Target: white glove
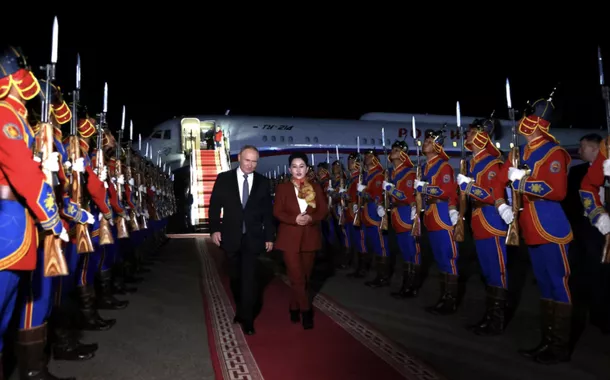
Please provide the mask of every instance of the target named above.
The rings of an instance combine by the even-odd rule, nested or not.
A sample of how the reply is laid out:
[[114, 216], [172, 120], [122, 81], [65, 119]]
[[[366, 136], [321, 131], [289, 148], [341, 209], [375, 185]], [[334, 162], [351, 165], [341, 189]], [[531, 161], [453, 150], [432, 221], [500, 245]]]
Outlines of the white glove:
[[428, 184], [428, 182], [421, 181], [419, 180], [415, 180], [414, 182], [414, 186], [416, 190], [416, 191], [420, 191], [424, 188], [422, 187]]
[[390, 183], [384, 180], [382, 186], [385, 191], [390, 191], [396, 186], [392, 183]]
[[[82, 210], [87, 216], [87, 223], [90, 224], [94, 224], [94, 222], [95, 220], [93, 215], [87, 211], [86, 210]], [[101, 217], [101, 214], [100, 215]]]
[[610, 218], [607, 213], [605, 213], [601, 215], [600, 216], [595, 224], [595, 226], [601, 233], [603, 235], [610, 233]]
[[525, 170], [519, 169], [512, 167], [510, 169], [509, 167], [508, 174], [509, 180], [513, 182], [517, 180], [521, 180], [525, 174]]
[[340, 194], [345, 192], [348, 191], [344, 188], [342, 186], [339, 190], [339, 192]]
[[461, 174], [458, 174], [457, 179], [458, 185], [460, 185], [464, 183], [469, 183], [473, 181], [473, 179], [469, 177], [465, 176]]
[[112, 218], [108, 220], [108, 221], [110, 225], [110, 226], [114, 226], [114, 221]]
[[411, 219], [414, 220], [415, 220], [415, 219], [417, 215], [417, 208], [416, 206], [412, 206], [411, 209]]
[[600, 199], [601, 204], [605, 204], [605, 189], [603, 186], [599, 188], [599, 192], [598, 192]]
[[603, 163], [603, 171], [605, 176], [610, 176], [610, 159], [605, 159]]
[[146, 192], [146, 187], [144, 185], [140, 185], [139, 188], [139, 192], [144, 193]]
[[83, 173], [85, 172], [84, 159], [85, 158], [81, 157], [77, 159], [73, 166], [73, 171], [80, 172], [78, 173]]
[[98, 221], [101, 221], [103, 218], [103, 214], [100, 212], [98, 215]]
[[130, 221], [130, 218], [128, 214], [126, 213], [124, 217], [124, 220], [129, 221]]
[[459, 217], [459, 212], [456, 210], [453, 209], [449, 210], [449, 215], [451, 220], [452, 226], [455, 226], [457, 224]]
[[125, 181], [124, 179], [124, 175], [122, 173], [117, 179], [117, 183], [121, 185], [124, 185]]
[[385, 210], [383, 206], [379, 205], [378, 207], [377, 205], [377, 210], [376, 210], [379, 217], [382, 217], [386, 215]]
[[[43, 163], [42, 164], [43, 169], [53, 172], [58, 172], [59, 170], [59, 153], [57, 152], [52, 152], [49, 158], [45, 159]], [[39, 157], [37, 160], [35, 161], [40, 162], [40, 161]]]
[[64, 169], [66, 171], [68, 171], [72, 165], [72, 163], [68, 160], [63, 163]]
[[62, 230], [59, 236], [59, 238], [65, 242], [68, 242], [69, 240], [69, 236], [65, 228], [62, 225]]
[[511, 224], [514, 218], [514, 215], [512, 211], [511, 207], [506, 204], [502, 204], [498, 207], [498, 211], [500, 215], [506, 224]]
[[146, 218], [150, 218], [149, 212], [146, 210], [144, 210], [144, 215]]
[[102, 170], [102, 173], [99, 175], [98, 176], [100, 180], [100, 181], [105, 182], [107, 179], [107, 175], [108, 175], [107, 171], [107, 167], [105, 165]]
[[353, 204], [352, 209], [352, 210], [354, 214], [358, 212], [358, 206], [357, 204]]
[[366, 186], [361, 184], [362, 183], [358, 183], [357, 187], [357, 191], [359, 192], [363, 192], [366, 188]]
[[[331, 187], [330, 186], [327, 190], [328, 193], [332, 193], [335, 192], [335, 189]], [[163, 195], [163, 190], [162, 193]]]
[[152, 192], [156, 192], [156, 190], [155, 186], [151, 186], [151, 190]]
[[128, 183], [131, 187], [135, 186], [135, 182], [133, 177], [129, 179]]

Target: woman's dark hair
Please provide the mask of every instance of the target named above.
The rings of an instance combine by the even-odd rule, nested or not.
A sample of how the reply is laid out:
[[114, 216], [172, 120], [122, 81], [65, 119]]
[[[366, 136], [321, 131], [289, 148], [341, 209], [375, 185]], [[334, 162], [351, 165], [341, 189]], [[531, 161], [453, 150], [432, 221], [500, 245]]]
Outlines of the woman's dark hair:
[[307, 167], [308, 165], [308, 160], [307, 155], [301, 152], [295, 152], [290, 155], [288, 159], [289, 163], [289, 166], [291, 166], [293, 160], [296, 159], [302, 159]]

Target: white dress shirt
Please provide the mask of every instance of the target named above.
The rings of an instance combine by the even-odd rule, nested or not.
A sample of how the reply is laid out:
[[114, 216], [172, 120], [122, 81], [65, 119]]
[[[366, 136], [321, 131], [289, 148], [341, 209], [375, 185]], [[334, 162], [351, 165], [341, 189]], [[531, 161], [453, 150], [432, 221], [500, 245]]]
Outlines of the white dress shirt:
[[305, 199], [302, 199], [298, 197], [299, 190], [298, 190], [296, 186], [294, 187], [301, 213], [305, 212], [306, 209], [308, 205]]
[[[241, 200], [243, 204], [243, 185], [245, 178], [244, 179], [244, 174], [240, 167], [238, 167], [237, 170], [237, 177], [238, 187], [240, 198], [240, 202]], [[248, 193], [250, 196], [251, 192], [253, 183], [253, 173], [251, 173], [247, 175], [249, 190], [248, 188]]]

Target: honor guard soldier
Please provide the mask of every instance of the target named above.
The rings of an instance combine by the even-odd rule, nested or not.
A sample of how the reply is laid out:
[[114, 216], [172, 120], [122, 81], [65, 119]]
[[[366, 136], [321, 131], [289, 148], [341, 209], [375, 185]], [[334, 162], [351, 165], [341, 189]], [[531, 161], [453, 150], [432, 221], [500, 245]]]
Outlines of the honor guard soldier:
[[[518, 221], [521, 228], [523, 238], [528, 247], [534, 274], [541, 294], [541, 321], [542, 339], [538, 346], [530, 350], [519, 350], [522, 355], [542, 363], [548, 364], [570, 360], [569, 344], [572, 303], [568, 283], [570, 271], [567, 252], [573, 237], [570, 225], [560, 203], [565, 197], [567, 190], [567, 173], [571, 158], [567, 152], [549, 132], [554, 106], [550, 100], [540, 99], [527, 109], [518, 125], [518, 132], [525, 137], [527, 143], [518, 147], [520, 168], [512, 167], [512, 153], [496, 177], [502, 187], [512, 181], [512, 191], [522, 200], [522, 209]], [[505, 213], [508, 207], [504, 199], [500, 198], [495, 201], [501, 215]]]
[[[440, 273], [441, 295], [436, 305], [426, 309], [431, 313], [443, 315], [454, 313], [457, 309], [458, 283], [458, 270], [457, 266], [458, 248], [454, 238], [453, 229], [460, 215], [456, 209], [457, 201], [457, 187], [453, 169], [448, 162], [449, 158], [444, 150], [443, 145], [445, 137], [443, 130], [433, 131], [428, 130], [426, 133], [422, 151], [426, 157], [427, 161], [422, 171], [422, 179], [415, 181], [415, 190], [421, 194], [425, 201], [424, 224], [427, 229], [431, 248]], [[412, 220], [416, 215], [416, 209], [412, 208]]]
[[[345, 269], [349, 268], [350, 258], [350, 245], [345, 225], [346, 217], [346, 212], [345, 201], [342, 196], [345, 192], [346, 180], [345, 171], [340, 160], [338, 159], [332, 163], [331, 168], [332, 175], [329, 190], [331, 200], [330, 205], [332, 218], [334, 225], [337, 230], [337, 234], [339, 251], [337, 266], [338, 269]], [[343, 194], [341, 191], [343, 188]]]
[[504, 198], [505, 188], [496, 184], [492, 187], [493, 180], [502, 167], [501, 152], [496, 148], [491, 140], [494, 131], [499, 132], [501, 127], [497, 119], [476, 120], [469, 126], [464, 147], [473, 153], [467, 165], [467, 176], [458, 173], [457, 181], [461, 191], [470, 199], [472, 209], [471, 228], [481, 269], [485, 280], [487, 292], [486, 310], [482, 320], [470, 327], [477, 335], [497, 335], [503, 333], [508, 289], [506, 267], [506, 247], [507, 221], [503, 220], [495, 206], [494, 194], [503, 194]]
[[362, 173], [362, 162], [359, 154], [355, 153], [351, 153], [348, 158], [348, 170], [350, 174], [346, 181], [345, 188], [340, 189], [339, 192], [346, 204], [345, 213], [345, 228], [348, 238], [349, 248], [354, 252], [357, 257], [357, 266], [355, 271], [347, 275], [348, 277], [361, 278], [365, 277], [368, 270], [368, 257], [365, 242], [364, 230], [361, 221], [362, 216], [361, 207], [361, 200], [358, 191], [359, 180]]
[[[3, 314], [0, 324], [0, 377], [2, 377], [2, 354], [5, 334], [16, 304], [20, 274], [24, 271], [44, 270], [40, 267], [41, 260], [37, 259], [38, 241], [38, 226], [67, 241], [68, 235], [61, 222], [57, 205], [53, 190], [47, 182], [40, 164], [33, 159], [32, 150], [34, 139], [33, 131], [27, 121], [27, 113], [25, 102], [35, 97], [40, 91], [40, 84], [29, 69], [21, 51], [8, 45], [0, 49], [0, 142], [0, 206], [2, 210], [0, 235], [5, 243], [0, 251], [0, 308]], [[17, 354], [20, 376], [24, 378], [34, 375], [40, 378], [50, 378], [47, 367], [48, 360], [45, 350], [47, 332], [46, 317], [49, 309], [43, 310], [34, 297], [25, 303], [28, 312], [23, 318], [17, 338]], [[42, 167], [52, 172], [59, 170], [58, 155], [53, 155], [42, 163]]]
[[[323, 237], [324, 237], [327, 254], [329, 258], [334, 258], [337, 247], [336, 220], [334, 220], [332, 211], [332, 199], [328, 201], [329, 209], [329, 213], [326, 218], [321, 222]], [[329, 170], [329, 166], [327, 162], [322, 162], [317, 165], [317, 179], [325, 194], [330, 195], [332, 191], [331, 176]]]
[[358, 195], [363, 199], [362, 220], [361, 224], [365, 234], [365, 240], [368, 247], [372, 248], [375, 258], [377, 274], [374, 280], [364, 283], [370, 287], [375, 287], [390, 286], [390, 273], [388, 254], [388, 238], [387, 233], [382, 231], [381, 226], [382, 217], [384, 217], [386, 212], [383, 203], [383, 193], [384, 171], [378, 158], [373, 150], [367, 150], [364, 154], [364, 162], [366, 170], [363, 177], [362, 182], [358, 184]]
[[411, 234], [413, 222], [411, 209], [416, 207], [414, 184], [416, 173], [414, 166], [408, 155], [408, 147], [405, 141], [397, 141], [393, 144], [389, 157], [393, 165], [389, 178], [390, 182], [383, 181], [383, 187], [391, 197], [391, 220], [392, 226], [396, 233], [397, 242], [403, 258], [403, 276], [401, 288], [391, 295], [397, 298], [406, 298], [417, 297], [421, 282], [421, 255], [419, 241]]

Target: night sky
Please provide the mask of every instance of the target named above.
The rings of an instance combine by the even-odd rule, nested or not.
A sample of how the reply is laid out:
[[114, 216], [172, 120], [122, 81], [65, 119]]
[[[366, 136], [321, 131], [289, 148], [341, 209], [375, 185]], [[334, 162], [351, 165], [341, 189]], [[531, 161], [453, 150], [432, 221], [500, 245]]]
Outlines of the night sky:
[[[232, 114], [305, 117], [356, 118], [367, 112], [395, 112], [455, 114], [455, 101], [460, 100], [463, 116], [488, 116], [494, 108], [498, 116], [506, 119], [505, 80], [510, 77], [513, 104], [520, 108], [526, 101], [548, 96], [553, 87], [560, 82], [555, 104], [562, 118], [551, 127], [596, 128], [605, 124], [604, 107], [598, 80], [597, 45], [601, 45], [608, 81], [610, 77], [610, 41], [575, 36], [550, 38], [544, 36], [500, 38], [485, 30], [459, 37], [448, 28], [428, 24], [423, 31], [413, 34], [397, 25], [382, 28], [365, 24], [341, 27], [338, 23], [311, 22], [301, 25], [294, 13], [288, 18], [252, 19], [248, 23], [229, 13], [187, 9], [176, 11], [150, 6], [128, 10], [100, 10], [92, 5], [93, 9], [43, 10], [27, 15], [27, 26], [15, 18], [5, 21], [4, 41], [23, 49], [33, 67], [46, 64], [50, 59], [53, 16], [57, 15], [59, 23], [59, 57], [56, 82], [62, 89], [68, 101], [75, 82], [76, 52], [80, 53], [82, 65], [81, 101], [95, 112], [101, 111], [104, 80], [109, 86], [109, 120], [112, 130], [119, 127], [122, 104], [127, 105], [127, 119], [133, 119], [135, 131], [147, 135], [152, 127], [172, 117], [193, 114], [222, 114], [229, 108]], [[35, 70], [37, 77], [44, 77], [42, 71]]]

